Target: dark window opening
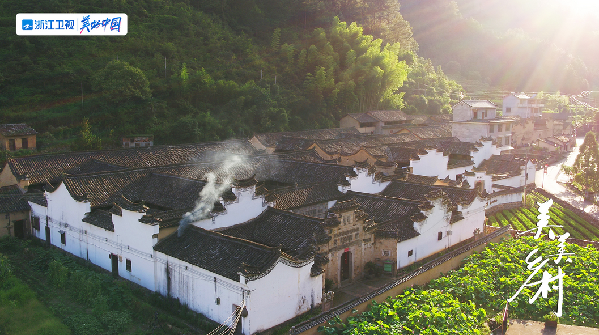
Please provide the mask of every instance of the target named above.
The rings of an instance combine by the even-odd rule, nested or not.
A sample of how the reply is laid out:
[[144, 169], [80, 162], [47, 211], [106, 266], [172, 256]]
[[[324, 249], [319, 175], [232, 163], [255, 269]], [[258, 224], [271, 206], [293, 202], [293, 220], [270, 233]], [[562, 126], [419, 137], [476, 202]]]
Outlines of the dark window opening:
[[413, 250], [409, 250], [411, 251], [408, 251], [408, 257], [412, 256], [413, 254]]
[[32, 227], [37, 230], [39, 231], [40, 229], [40, 218], [38, 217], [33, 217], [32, 220]]
[[66, 245], [66, 232], [62, 231], [64, 232], [61, 232], [61, 244]]
[[126, 270], [130, 272], [131, 272], [131, 261], [130, 259], [126, 259]]
[[9, 149], [10, 151], [14, 151], [16, 150], [15, 139], [9, 139]]
[[438, 234], [438, 240], [442, 240], [443, 236], [443, 234], [444, 233], [440, 232]]
[[26, 138], [22, 138], [22, 149], [28, 149], [28, 139]]

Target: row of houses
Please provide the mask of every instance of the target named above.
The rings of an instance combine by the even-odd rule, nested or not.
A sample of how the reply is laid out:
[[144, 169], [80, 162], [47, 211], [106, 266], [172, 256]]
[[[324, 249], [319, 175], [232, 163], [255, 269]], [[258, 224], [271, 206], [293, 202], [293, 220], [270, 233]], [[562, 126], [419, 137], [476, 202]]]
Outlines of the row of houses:
[[[239, 140], [179, 146], [161, 146], [124, 150], [33, 156], [9, 159], [0, 176], [0, 184], [18, 191], [20, 201], [25, 200], [31, 209], [30, 216], [23, 225], [25, 232], [151, 290], [175, 298], [218, 322], [223, 322], [241, 305], [244, 311], [239, 326], [243, 333], [251, 334], [274, 326], [320, 304], [326, 279], [340, 287], [362, 276], [368, 262], [389, 264], [392, 272], [474, 236], [484, 230], [484, 214], [490, 203], [517, 201], [526, 180], [525, 174], [534, 171], [534, 167], [512, 155], [492, 155], [498, 152], [492, 140], [466, 144], [453, 138], [435, 141], [406, 141], [385, 151], [373, 164], [364, 161], [345, 166], [321, 156], [316, 148], [268, 153], [255, 147], [251, 141]], [[200, 206], [204, 191], [224, 185], [223, 191], [205, 213], [194, 218], [186, 229], [180, 229], [180, 220]], [[340, 155], [348, 137], [341, 131], [326, 130], [314, 137], [333, 132], [340, 134], [321, 141], [339, 141]], [[407, 169], [398, 169], [402, 150], [408, 152]], [[301, 132], [280, 137], [277, 142], [309, 136]], [[469, 163], [456, 168], [449, 158]], [[382, 137], [378, 141], [398, 144]], [[392, 171], [383, 163], [394, 163]]]
[[[363, 134], [359, 127], [279, 133], [257, 134], [251, 139], [172, 146], [142, 146], [124, 150], [110, 150], [10, 158], [0, 174], [0, 190], [10, 195], [2, 198], [13, 218], [1, 232], [36, 237], [150, 290], [176, 299], [221, 324], [234, 313], [240, 316], [238, 327], [243, 334], [250, 334], [265, 330], [305, 312], [321, 303], [326, 282], [338, 287], [362, 278], [369, 262], [385, 266], [390, 273], [485, 232], [485, 211], [501, 205], [520, 202], [524, 186], [534, 183], [536, 168], [534, 162], [508, 152], [512, 140], [499, 142], [498, 137], [482, 136], [473, 141], [463, 141], [452, 133], [453, 124], [441, 117], [407, 121], [393, 111], [350, 116], [355, 120], [374, 123], [361, 125], [377, 134]], [[488, 105], [489, 110], [476, 113], [486, 125], [510, 123], [490, 121], [496, 119]], [[506, 134], [504, 129], [493, 134]]]

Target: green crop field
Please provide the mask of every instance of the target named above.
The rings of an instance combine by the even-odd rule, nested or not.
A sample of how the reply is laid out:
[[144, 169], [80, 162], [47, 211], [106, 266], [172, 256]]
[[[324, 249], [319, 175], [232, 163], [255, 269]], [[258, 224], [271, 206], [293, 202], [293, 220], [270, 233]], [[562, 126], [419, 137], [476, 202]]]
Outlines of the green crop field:
[[[568, 209], [554, 202], [550, 209], [549, 215], [550, 215], [549, 225], [555, 226], [551, 228], [559, 235], [563, 234], [567, 232], [574, 238], [588, 240], [599, 241], [599, 229]], [[488, 216], [488, 224], [497, 227], [502, 227], [510, 224], [513, 230], [526, 231], [536, 229], [536, 223], [538, 222], [537, 215], [539, 215], [537, 202], [544, 202], [550, 200], [537, 192], [528, 195], [529, 199], [529, 203], [534, 203], [534, 205], [507, 210]]]

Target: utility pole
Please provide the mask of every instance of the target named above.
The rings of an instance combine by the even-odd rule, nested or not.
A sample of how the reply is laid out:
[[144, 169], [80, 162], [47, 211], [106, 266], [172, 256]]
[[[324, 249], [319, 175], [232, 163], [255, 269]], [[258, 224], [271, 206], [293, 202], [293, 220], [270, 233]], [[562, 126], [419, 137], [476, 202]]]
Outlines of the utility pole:
[[165, 68], [164, 66], [165, 72], [165, 80], [166, 78], [166, 65], [167, 67], [166, 62], [166, 56], [165, 58]]

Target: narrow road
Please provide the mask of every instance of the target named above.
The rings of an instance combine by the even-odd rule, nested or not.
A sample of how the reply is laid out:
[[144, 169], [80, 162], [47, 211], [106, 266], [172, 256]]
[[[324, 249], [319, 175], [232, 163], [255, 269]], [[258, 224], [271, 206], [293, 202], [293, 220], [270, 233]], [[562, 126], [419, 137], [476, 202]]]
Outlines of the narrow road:
[[578, 153], [579, 147], [583, 142], [584, 138], [577, 138], [576, 141], [577, 145], [567, 158], [547, 168], [547, 174], [544, 174], [543, 169], [537, 170], [535, 181], [537, 187], [542, 188], [563, 200], [568, 202], [574, 206], [583, 210], [599, 219], [599, 207], [589, 202], [584, 202], [583, 197], [573, 192], [562, 184], [568, 182], [568, 177], [560, 171], [563, 164], [569, 165], [573, 164]]

